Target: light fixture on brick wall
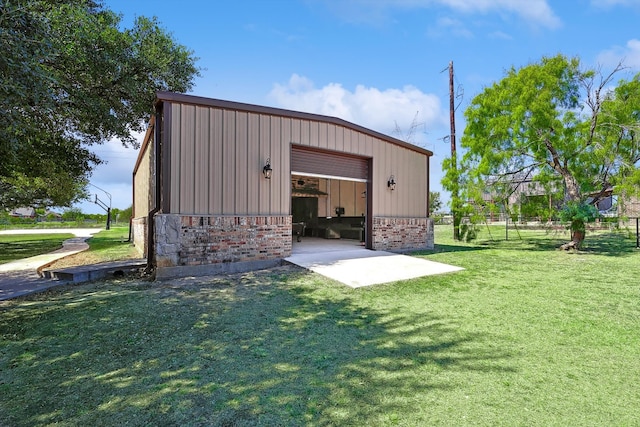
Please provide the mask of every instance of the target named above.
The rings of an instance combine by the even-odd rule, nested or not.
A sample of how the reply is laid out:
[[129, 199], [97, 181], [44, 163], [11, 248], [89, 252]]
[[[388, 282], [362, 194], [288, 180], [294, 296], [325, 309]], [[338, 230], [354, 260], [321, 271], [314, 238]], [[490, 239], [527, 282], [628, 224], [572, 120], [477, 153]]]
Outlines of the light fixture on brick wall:
[[387, 183], [388, 188], [393, 191], [394, 189], [395, 191], [396, 183], [394, 175], [391, 175]]
[[264, 166], [262, 171], [266, 179], [271, 179], [272, 174], [272, 170], [270, 158], [267, 158], [266, 165]]

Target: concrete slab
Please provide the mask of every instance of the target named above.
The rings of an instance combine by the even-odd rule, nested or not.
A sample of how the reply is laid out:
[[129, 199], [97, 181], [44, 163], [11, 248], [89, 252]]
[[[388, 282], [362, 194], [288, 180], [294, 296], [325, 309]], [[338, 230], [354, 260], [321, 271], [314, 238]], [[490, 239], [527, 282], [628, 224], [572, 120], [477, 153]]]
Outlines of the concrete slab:
[[293, 254], [285, 260], [291, 263], [310, 270], [355, 288], [377, 284], [386, 283], [463, 270], [463, 268], [415, 257], [388, 252], [367, 250], [361, 247], [357, 247], [355, 243], [348, 243], [335, 241], [324, 245], [320, 242], [316, 244], [308, 244], [304, 250], [298, 245], [294, 245]]
[[94, 264], [84, 265], [59, 269], [43, 269], [42, 273], [44, 277], [67, 283], [80, 283], [114, 277], [121, 277], [126, 274], [143, 270], [146, 266], [146, 259], [128, 259], [124, 260]]

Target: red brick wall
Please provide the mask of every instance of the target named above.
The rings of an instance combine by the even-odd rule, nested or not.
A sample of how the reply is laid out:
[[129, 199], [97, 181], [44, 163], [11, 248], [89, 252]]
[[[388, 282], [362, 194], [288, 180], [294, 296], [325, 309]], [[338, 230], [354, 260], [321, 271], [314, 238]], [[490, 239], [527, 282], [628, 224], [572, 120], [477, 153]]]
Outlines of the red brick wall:
[[403, 251], [430, 249], [434, 249], [433, 220], [430, 218], [391, 218], [373, 217], [373, 249], [378, 250]]
[[180, 231], [178, 235], [178, 246], [176, 256], [172, 259], [180, 266], [192, 266], [223, 263], [269, 260], [284, 258], [291, 255], [292, 235], [291, 216], [180, 216]]

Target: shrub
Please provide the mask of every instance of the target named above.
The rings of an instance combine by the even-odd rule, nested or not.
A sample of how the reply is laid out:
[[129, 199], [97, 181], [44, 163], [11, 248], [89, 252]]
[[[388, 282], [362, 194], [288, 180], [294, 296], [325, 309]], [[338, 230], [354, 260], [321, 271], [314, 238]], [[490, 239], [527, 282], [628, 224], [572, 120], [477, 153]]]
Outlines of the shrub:
[[595, 221], [599, 214], [595, 206], [588, 204], [571, 202], [566, 204], [560, 212], [560, 218], [563, 222], [567, 222], [570, 224], [566, 227], [573, 232], [577, 231], [581, 232], [585, 232], [586, 227], [586, 223]]

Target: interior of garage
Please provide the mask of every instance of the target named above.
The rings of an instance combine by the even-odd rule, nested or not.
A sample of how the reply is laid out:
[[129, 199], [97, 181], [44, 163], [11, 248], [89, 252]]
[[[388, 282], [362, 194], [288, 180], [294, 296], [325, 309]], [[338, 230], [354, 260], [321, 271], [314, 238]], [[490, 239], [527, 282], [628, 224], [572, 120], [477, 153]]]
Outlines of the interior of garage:
[[310, 237], [328, 239], [347, 239], [359, 242], [364, 242], [365, 238], [367, 207], [366, 181], [306, 175], [292, 174], [291, 183], [293, 235], [299, 240]]

